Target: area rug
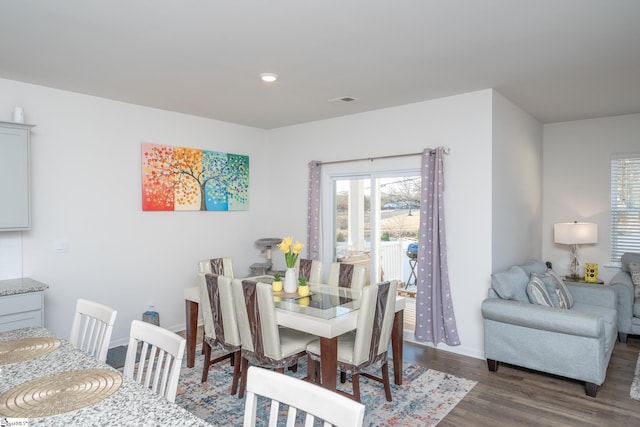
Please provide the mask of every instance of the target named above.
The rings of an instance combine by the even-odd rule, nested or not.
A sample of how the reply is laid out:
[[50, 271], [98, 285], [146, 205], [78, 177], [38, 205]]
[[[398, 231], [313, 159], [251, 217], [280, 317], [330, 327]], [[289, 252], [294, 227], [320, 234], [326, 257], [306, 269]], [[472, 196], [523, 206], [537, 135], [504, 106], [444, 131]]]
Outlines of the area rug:
[[640, 355], [639, 357], [636, 366], [635, 372], [630, 391], [630, 397], [635, 400], [640, 400]]
[[[475, 386], [476, 382], [412, 364], [403, 364], [403, 384], [399, 386], [392, 383], [391, 388], [393, 402], [386, 401], [382, 384], [361, 377], [361, 398], [366, 407], [364, 426], [434, 426], [447, 415], [466, 394]], [[194, 368], [187, 368], [185, 363], [182, 367], [176, 400], [177, 404], [215, 426], [241, 426], [245, 401], [229, 394], [232, 376], [232, 368], [228, 361], [211, 366], [207, 383], [201, 383], [203, 361], [199, 349]], [[285, 374], [301, 378], [306, 374], [306, 363], [302, 362], [296, 373], [289, 371]], [[267, 404], [261, 404], [258, 410], [258, 419], [264, 421], [268, 416]], [[350, 377], [344, 385], [338, 382], [338, 388], [351, 392]], [[390, 362], [390, 378], [394, 377]]]

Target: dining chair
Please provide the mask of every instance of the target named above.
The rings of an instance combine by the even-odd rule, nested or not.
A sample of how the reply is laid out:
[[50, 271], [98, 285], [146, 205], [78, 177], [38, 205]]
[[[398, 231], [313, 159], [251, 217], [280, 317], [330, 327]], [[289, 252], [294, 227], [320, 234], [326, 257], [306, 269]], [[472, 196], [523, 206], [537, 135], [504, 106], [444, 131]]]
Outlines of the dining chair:
[[322, 283], [322, 269], [323, 265], [321, 261], [317, 260], [305, 259], [301, 259], [299, 258], [296, 263], [297, 277], [305, 277], [307, 280], [307, 282], [314, 283]]
[[366, 281], [366, 268], [361, 265], [334, 262], [330, 264], [329, 274], [327, 284], [333, 286], [345, 287], [355, 289], [362, 289]]
[[72, 324], [70, 335], [70, 343], [102, 362], [106, 361], [107, 354], [115, 321], [117, 315], [117, 311], [105, 305], [95, 302], [83, 299], [77, 299], [75, 314]]
[[240, 390], [237, 397], [242, 398], [246, 389], [247, 371], [249, 364], [266, 368], [275, 369], [282, 374], [285, 368], [296, 367], [299, 358], [305, 355], [307, 344], [318, 337], [292, 329], [278, 327], [272, 288], [270, 284], [262, 283], [251, 280], [234, 279], [232, 286], [241, 341], [241, 356], [242, 360]]
[[[324, 426], [359, 427], [363, 425], [365, 406], [358, 402], [306, 381], [257, 367], [251, 365], [247, 374], [247, 393], [243, 423], [243, 427], [252, 427], [256, 425], [258, 397], [271, 399], [268, 426], [283, 425], [278, 423], [278, 417], [282, 411], [286, 416], [286, 427], [293, 427], [299, 412], [304, 416], [304, 426], [316, 425], [315, 420], [322, 422]], [[280, 404], [287, 405], [281, 408]]]
[[[192, 286], [184, 289], [183, 294], [186, 303], [185, 310], [186, 314], [187, 334], [192, 336], [194, 342], [193, 346], [195, 347], [196, 328], [192, 328], [188, 325], [197, 323], [197, 314], [200, 310], [209, 311], [208, 301], [201, 301], [201, 294], [200, 287], [197, 283], [196, 286]], [[214, 258], [199, 261], [198, 265], [200, 273], [222, 275], [234, 278], [232, 258]], [[204, 354], [205, 347], [203, 342], [202, 353]], [[202, 308], [198, 307], [201, 303], [205, 303]]]
[[199, 261], [199, 271], [202, 273], [208, 273], [226, 276], [232, 278], [234, 277], [233, 266], [232, 259], [227, 257], [225, 258], [216, 258], [204, 260]]
[[[200, 260], [198, 264], [200, 273], [223, 275], [232, 278], [234, 277], [232, 258], [215, 258], [213, 259]], [[188, 301], [192, 301], [196, 303], [200, 303], [200, 287], [198, 286], [192, 286], [184, 289], [184, 299]]]
[[[131, 325], [130, 336], [124, 367], [124, 376], [133, 380], [154, 392], [164, 397], [170, 402], [175, 402], [177, 387], [186, 341], [185, 339], [172, 332], [153, 324], [137, 320], [133, 320]], [[135, 360], [139, 351], [139, 361]]]
[[[360, 386], [359, 379], [360, 375], [382, 383], [387, 401], [392, 401], [390, 388], [387, 356], [394, 318], [397, 281], [393, 280], [363, 287], [356, 330], [345, 334], [338, 337], [338, 348], [337, 352], [338, 366], [341, 372], [341, 381], [345, 382], [343, 373], [351, 371], [352, 375], [353, 395], [351, 395], [355, 400], [360, 401]], [[308, 375], [311, 380], [316, 379], [320, 360], [320, 340], [316, 340], [307, 345], [308, 363]], [[373, 364], [380, 364], [382, 377], [377, 377], [361, 370]]]
[[[240, 376], [241, 354], [241, 344], [232, 290], [232, 278], [210, 274], [198, 273], [198, 280], [201, 292], [201, 301], [205, 302], [203, 306], [202, 314], [204, 322], [204, 335], [203, 350], [204, 358], [202, 378], [202, 383], [207, 381], [210, 366], [230, 358], [231, 364], [234, 368], [231, 390], [232, 395], [236, 393]], [[225, 353], [211, 360], [212, 349], [221, 350]]]

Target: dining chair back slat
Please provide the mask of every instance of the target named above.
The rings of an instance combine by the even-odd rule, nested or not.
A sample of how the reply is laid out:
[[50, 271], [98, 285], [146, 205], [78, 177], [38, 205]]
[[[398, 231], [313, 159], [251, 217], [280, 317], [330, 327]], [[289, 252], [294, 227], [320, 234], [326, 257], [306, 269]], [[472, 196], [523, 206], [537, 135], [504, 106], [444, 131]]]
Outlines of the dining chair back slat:
[[256, 426], [258, 396], [271, 400], [268, 426], [278, 426], [278, 419], [283, 411], [287, 411], [286, 420], [286, 427], [294, 427], [299, 412], [304, 419], [304, 426], [317, 425], [316, 421], [322, 422], [324, 426], [359, 427], [363, 425], [365, 406], [353, 400], [306, 381], [253, 366], [249, 370], [247, 376], [247, 393], [243, 423], [243, 427], [252, 427]]
[[[131, 325], [130, 338], [124, 366], [124, 376], [133, 380], [154, 392], [174, 403], [186, 340], [174, 333], [158, 326], [137, 320], [133, 320]], [[135, 359], [139, 350], [139, 362]]]
[[117, 315], [117, 311], [105, 305], [95, 302], [83, 299], [78, 299], [76, 305], [76, 309], [70, 333], [70, 343], [102, 362], [106, 361], [107, 354], [115, 321]]

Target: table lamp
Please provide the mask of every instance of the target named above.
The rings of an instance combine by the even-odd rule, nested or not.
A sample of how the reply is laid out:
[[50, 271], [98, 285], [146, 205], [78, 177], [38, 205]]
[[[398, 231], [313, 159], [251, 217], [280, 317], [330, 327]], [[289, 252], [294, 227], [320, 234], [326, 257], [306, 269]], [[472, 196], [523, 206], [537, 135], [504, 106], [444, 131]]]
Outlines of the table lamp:
[[554, 239], [555, 243], [571, 245], [571, 273], [570, 277], [575, 279], [579, 278], [578, 271], [577, 246], [580, 244], [592, 244], [597, 243], [597, 224], [591, 223], [580, 223], [576, 221], [568, 223], [559, 223], [554, 225]]

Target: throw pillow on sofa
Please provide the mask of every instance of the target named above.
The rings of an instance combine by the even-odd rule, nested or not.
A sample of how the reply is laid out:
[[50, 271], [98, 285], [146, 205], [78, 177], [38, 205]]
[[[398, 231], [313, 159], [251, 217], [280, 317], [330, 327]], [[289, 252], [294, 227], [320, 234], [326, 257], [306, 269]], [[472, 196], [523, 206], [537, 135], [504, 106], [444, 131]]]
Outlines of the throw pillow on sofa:
[[531, 303], [548, 307], [553, 307], [555, 306], [547, 289], [547, 285], [544, 283], [543, 279], [540, 275], [536, 273], [532, 273], [529, 281], [526, 288], [527, 294]]
[[560, 276], [551, 269], [545, 273], [552, 278], [556, 293], [558, 297], [560, 306], [562, 308], [569, 309], [573, 306], [574, 302], [573, 298], [568, 288]]
[[528, 303], [529, 299], [526, 290], [527, 284], [529, 280], [528, 274], [521, 268], [517, 266], [513, 266], [507, 270], [492, 274], [492, 287], [501, 299], [513, 300]]
[[556, 273], [549, 269], [546, 273], [531, 273], [531, 278], [535, 278], [545, 285], [547, 293], [549, 294], [553, 307], [565, 309], [570, 309], [574, 303], [573, 298], [563, 280]]

